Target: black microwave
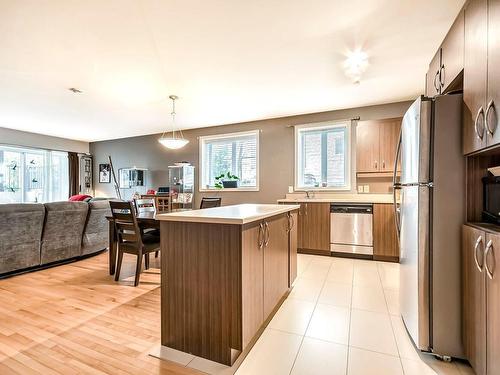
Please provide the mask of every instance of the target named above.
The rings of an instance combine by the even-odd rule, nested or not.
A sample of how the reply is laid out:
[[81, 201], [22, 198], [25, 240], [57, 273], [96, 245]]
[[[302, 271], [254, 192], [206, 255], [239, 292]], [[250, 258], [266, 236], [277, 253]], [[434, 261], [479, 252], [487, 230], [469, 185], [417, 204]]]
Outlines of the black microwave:
[[500, 225], [500, 176], [488, 176], [482, 178], [483, 186], [483, 204], [482, 219], [483, 221]]

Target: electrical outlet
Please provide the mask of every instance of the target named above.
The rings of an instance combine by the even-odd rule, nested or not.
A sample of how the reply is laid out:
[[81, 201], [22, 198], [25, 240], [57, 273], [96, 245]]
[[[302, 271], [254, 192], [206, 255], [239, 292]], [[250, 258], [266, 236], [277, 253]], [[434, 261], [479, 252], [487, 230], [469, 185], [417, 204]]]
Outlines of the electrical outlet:
[[294, 187], [292, 186], [288, 186], [288, 193], [293, 193], [294, 191]]
[[364, 186], [360, 185], [357, 187], [358, 193], [363, 193], [363, 187]]
[[370, 189], [369, 191], [369, 185], [364, 185], [363, 188], [363, 192], [365, 193], [369, 193]]

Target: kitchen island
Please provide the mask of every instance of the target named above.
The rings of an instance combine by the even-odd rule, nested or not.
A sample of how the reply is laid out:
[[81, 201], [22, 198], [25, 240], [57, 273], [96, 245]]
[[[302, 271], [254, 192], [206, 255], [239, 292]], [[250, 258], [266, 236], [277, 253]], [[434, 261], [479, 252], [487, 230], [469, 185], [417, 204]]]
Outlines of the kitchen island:
[[296, 217], [299, 205], [276, 205], [245, 204], [156, 215], [160, 221], [161, 243], [161, 345], [231, 366], [242, 352], [246, 351], [257, 339], [266, 323], [270, 320], [285, 298], [296, 275]]

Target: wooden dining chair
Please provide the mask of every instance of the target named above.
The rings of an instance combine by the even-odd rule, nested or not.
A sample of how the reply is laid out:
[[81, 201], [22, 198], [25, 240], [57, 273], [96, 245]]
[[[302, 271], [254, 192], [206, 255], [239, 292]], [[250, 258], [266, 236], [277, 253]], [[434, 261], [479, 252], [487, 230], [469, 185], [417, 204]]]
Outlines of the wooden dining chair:
[[203, 197], [200, 204], [200, 209], [208, 208], [219, 207], [221, 206], [221, 198], [219, 197]]
[[118, 252], [118, 258], [115, 276], [115, 281], [119, 281], [119, 277], [124, 253], [133, 254], [137, 256], [137, 260], [134, 286], [138, 286], [142, 265], [142, 257], [145, 256], [145, 269], [149, 269], [149, 254], [160, 250], [160, 246], [159, 237], [143, 233], [138, 224], [133, 204], [132, 202], [126, 202], [110, 201], [110, 206], [115, 226], [115, 231], [117, 236], [118, 244], [117, 248]]
[[134, 199], [134, 203], [136, 208], [136, 212], [139, 214], [145, 212], [155, 212], [156, 210], [155, 203], [155, 199], [151, 198], [142, 198], [138, 199]]

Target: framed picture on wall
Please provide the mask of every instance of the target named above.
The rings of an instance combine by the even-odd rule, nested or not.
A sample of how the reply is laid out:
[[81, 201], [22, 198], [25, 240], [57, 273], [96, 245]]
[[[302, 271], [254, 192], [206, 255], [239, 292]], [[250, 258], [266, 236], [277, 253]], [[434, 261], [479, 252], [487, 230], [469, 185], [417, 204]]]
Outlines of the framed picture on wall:
[[111, 181], [111, 173], [110, 164], [99, 164], [99, 183], [110, 183]]

